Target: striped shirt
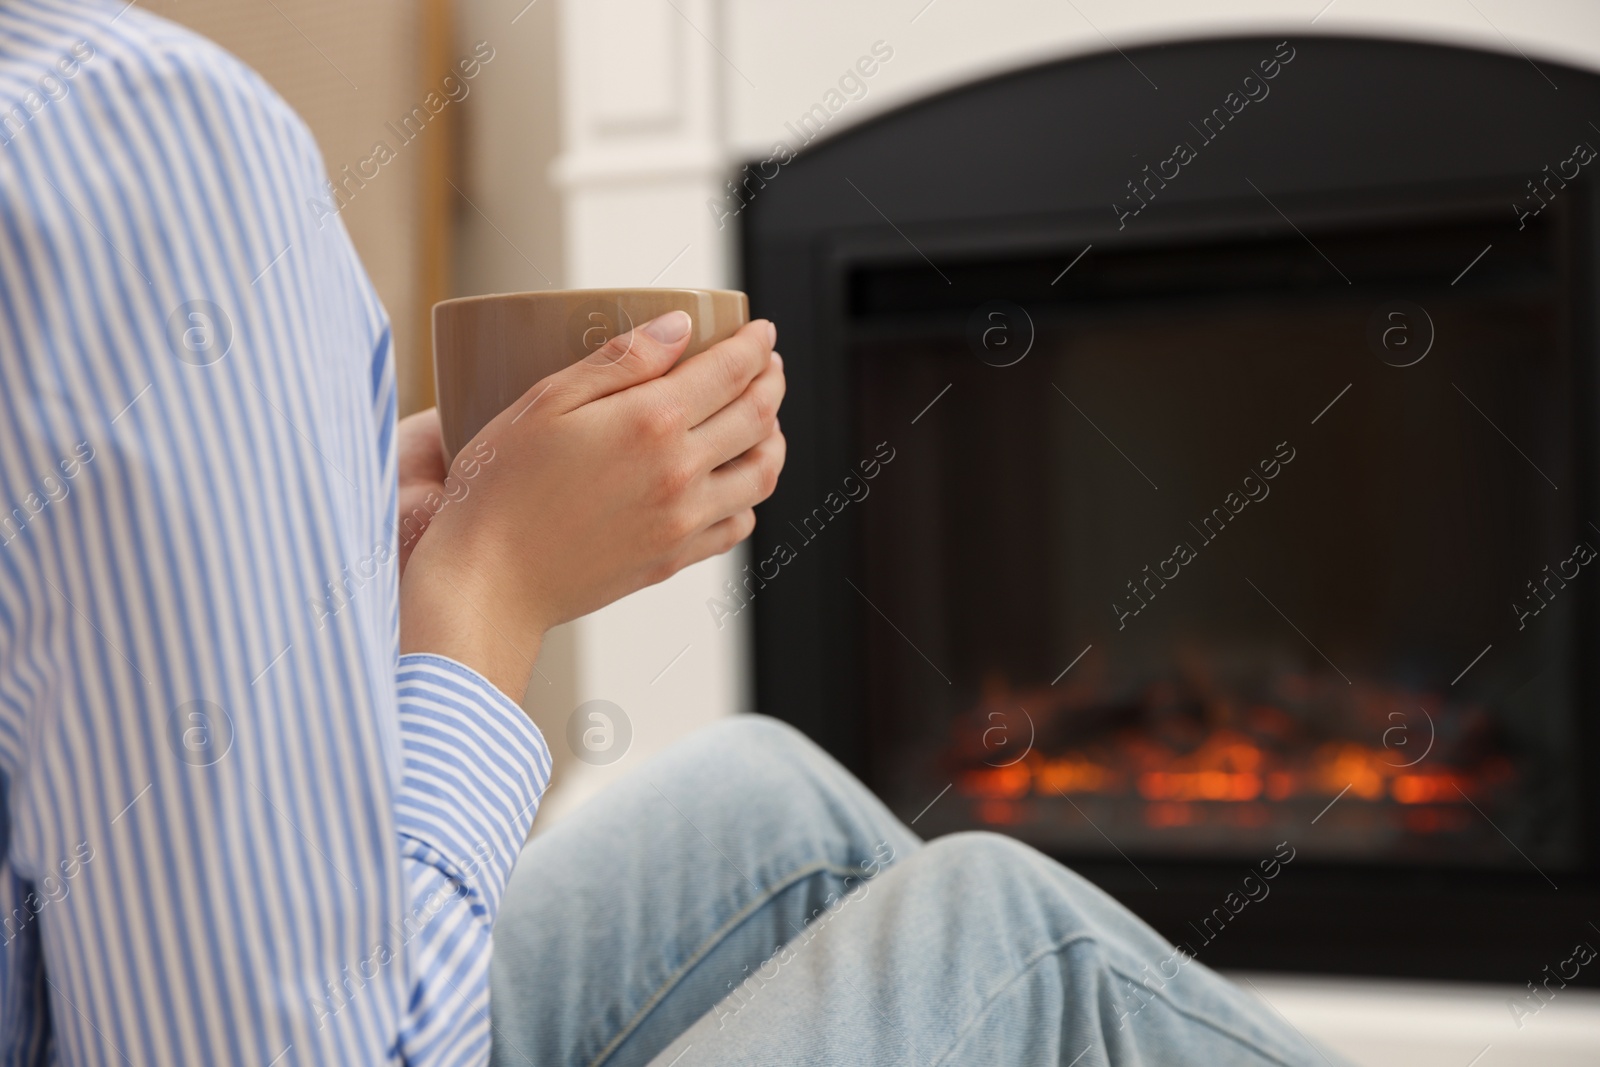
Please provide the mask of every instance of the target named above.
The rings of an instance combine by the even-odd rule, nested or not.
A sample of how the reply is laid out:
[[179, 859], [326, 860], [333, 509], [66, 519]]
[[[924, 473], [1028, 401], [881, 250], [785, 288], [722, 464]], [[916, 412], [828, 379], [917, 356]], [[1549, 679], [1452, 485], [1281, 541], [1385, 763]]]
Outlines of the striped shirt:
[[471, 669], [441, 657], [398, 654], [394, 373], [386, 317], [337, 218], [328, 218], [324, 165], [304, 125], [256, 75], [203, 39], [132, 7], [92, 0], [0, 0], [0, 1063], [482, 1064], [489, 1052], [488, 981], [491, 924], [551, 766], [543, 740], [517, 706]]

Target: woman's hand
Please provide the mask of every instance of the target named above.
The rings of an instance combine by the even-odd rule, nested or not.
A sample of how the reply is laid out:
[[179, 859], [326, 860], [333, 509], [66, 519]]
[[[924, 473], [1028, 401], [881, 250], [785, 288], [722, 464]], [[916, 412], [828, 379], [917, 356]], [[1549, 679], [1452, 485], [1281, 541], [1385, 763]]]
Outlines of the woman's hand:
[[398, 479], [398, 557], [400, 573], [403, 577], [408, 560], [435, 513], [447, 499], [445, 482], [449, 473], [443, 448], [440, 424], [437, 408], [429, 408], [399, 420], [396, 431]]
[[726, 341], [674, 367], [688, 340], [689, 318], [674, 311], [608, 343], [588, 358], [539, 382], [464, 447], [440, 493], [452, 501], [435, 514], [406, 567], [401, 586], [402, 651], [440, 653], [476, 668], [513, 699], [522, 695], [544, 632], [733, 546], [753, 531], [755, 505], [772, 494], [787, 448], [776, 419], [785, 389], [781, 360], [772, 351], [776, 331], [769, 321], [752, 322]]

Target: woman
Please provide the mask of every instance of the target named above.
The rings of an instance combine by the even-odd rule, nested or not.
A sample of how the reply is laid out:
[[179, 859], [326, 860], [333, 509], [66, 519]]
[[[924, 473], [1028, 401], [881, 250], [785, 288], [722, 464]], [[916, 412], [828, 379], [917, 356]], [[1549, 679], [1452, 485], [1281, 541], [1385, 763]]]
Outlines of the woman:
[[674, 369], [690, 323], [678, 312], [552, 378], [486, 428], [447, 475], [431, 414], [398, 425], [387, 320], [325, 196], [325, 168], [305, 127], [259, 79], [209, 43], [118, 0], [28, 0], [0, 5], [0, 897], [0, 1058], [9, 1063], [486, 1063], [676, 1063], [1311, 1063], [1320, 1058], [1292, 1031], [1062, 868], [1008, 840], [974, 835], [922, 845], [843, 772], [786, 729], [753, 719], [708, 730], [532, 845], [509, 878], [549, 773], [546, 745], [517, 706], [544, 632], [744, 539], [781, 468], [783, 371], [766, 321]]

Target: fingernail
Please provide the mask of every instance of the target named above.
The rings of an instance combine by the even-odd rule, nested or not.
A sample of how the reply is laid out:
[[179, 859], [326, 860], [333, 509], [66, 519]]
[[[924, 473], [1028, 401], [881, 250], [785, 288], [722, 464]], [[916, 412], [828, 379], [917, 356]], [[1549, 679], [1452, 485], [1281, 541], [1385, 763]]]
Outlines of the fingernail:
[[783, 359], [779, 353], [774, 350], [771, 355], [772, 361], [777, 364], [781, 368], [783, 365]]
[[769, 319], [766, 324], [769, 338], [769, 347], [776, 344], [777, 333], [775, 324]]
[[681, 310], [676, 310], [653, 319], [641, 328], [645, 334], [658, 342], [665, 344], [677, 341], [685, 336], [689, 332], [691, 325], [690, 315]]

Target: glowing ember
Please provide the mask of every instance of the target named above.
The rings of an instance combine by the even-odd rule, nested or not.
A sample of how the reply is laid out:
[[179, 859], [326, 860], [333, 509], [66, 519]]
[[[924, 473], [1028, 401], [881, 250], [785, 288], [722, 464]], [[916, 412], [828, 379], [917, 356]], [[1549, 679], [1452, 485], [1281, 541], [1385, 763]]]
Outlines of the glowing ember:
[[[1483, 797], [1515, 780], [1514, 764], [1492, 740], [1482, 708], [1445, 708], [1439, 698], [1373, 683], [1331, 687], [1305, 675], [1284, 675], [1269, 686], [1277, 700], [1245, 703], [1194, 681], [1153, 683], [1135, 698], [1111, 699], [1088, 678], [1075, 689], [1014, 691], [1002, 680], [992, 678], [979, 707], [956, 726], [952, 752], [957, 792], [973, 800], [976, 817], [993, 825], [1013, 825], [1034, 816], [1029, 798], [1108, 797], [1141, 804], [1144, 825], [1155, 830], [1203, 824], [1260, 827], [1271, 821], [1273, 805], [1296, 801], [1319, 806], [1336, 798], [1397, 807], [1393, 823], [1412, 834], [1455, 832], [1466, 826], [1467, 797]], [[1021, 744], [1008, 734], [997, 748], [997, 720], [1025, 721]]]

